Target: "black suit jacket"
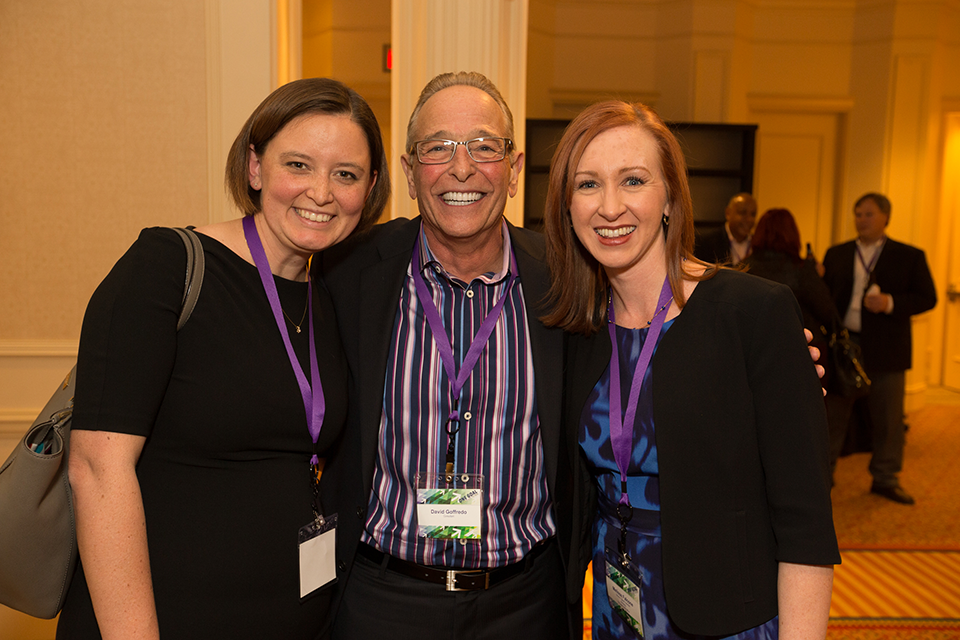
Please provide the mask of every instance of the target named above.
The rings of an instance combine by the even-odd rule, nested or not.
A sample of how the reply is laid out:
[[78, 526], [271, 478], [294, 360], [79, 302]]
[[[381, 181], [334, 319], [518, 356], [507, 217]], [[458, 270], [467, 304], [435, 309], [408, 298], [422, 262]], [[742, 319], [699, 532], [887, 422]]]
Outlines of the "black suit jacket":
[[[882, 292], [892, 294], [895, 308], [891, 314], [862, 311], [860, 340], [865, 368], [879, 372], [904, 371], [912, 367], [911, 316], [932, 309], [937, 301], [936, 290], [923, 251], [910, 245], [887, 239], [875, 266], [873, 275]], [[856, 257], [856, 241], [851, 241], [830, 248], [824, 258], [824, 277], [841, 318], [845, 315], [853, 294], [854, 261]]]
[[[777, 614], [777, 563], [835, 564], [840, 562], [831, 511], [827, 424], [819, 381], [806, 348], [798, 305], [787, 286], [726, 269], [699, 284], [682, 311], [664, 335], [652, 362], [653, 406], [660, 484], [663, 577], [669, 615], [685, 632], [701, 635], [730, 635], [765, 622]], [[571, 336], [567, 351], [564, 421], [566, 430], [577, 433], [585, 401], [609, 363], [611, 347], [606, 329], [589, 337]]]
[[[376, 226], [371, 232], [334, 247], [315, 257], [314, 270], [319, 269], [332, 296], [351, 373], [349, 413], [341, 441], [328, 460], [320, 482], [324, 511], [339, 514], [337, 545], [338, 584], [334, 602], [347, 581], [365, 521], [377, 452], [387, 360], [400, 294], [411, 258], [414, 240], [421, 227], [420, 217], [413, 220], [401, 219]], [[538, 319], [544, 312], [541, 305], [550, 283], [541, 234], [508, 225], [523, 291], [531, 341], [542, 446], [549, 490], [553, 503], [561, 551], [573, 582], [568, 585], [568, 598], [574, 607], [579, 605], [583, 574], [576, 575], [578, 562], [570, 562], [572, 552], [570, 546], [574, 499], [578, 499], [571, 467], [579, 458], [560, 437], [560, 407], [562, 380], [563, 331], [545, 326]]]

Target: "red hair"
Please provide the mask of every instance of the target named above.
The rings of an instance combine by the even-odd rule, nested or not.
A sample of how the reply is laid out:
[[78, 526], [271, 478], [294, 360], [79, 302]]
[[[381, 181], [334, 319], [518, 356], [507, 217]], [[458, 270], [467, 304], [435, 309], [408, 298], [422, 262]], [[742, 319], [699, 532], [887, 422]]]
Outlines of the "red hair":
[[573, 230], [570, 209], [575, 173], [585, 149], [599, 133], [622, 126], [634, 126], [651, 135], [656, 143], [669, 205], [669, 225], [664, 229], [667, 272], [676, 302], [681, 308], [685, 303], [683, 280], [703, 280], [712, 276], [711, 271], [702, 276], [692, 276], [684, 271], [684, 262], [703, 264], [693, 256], [694, 230], [692, 203], [687, 178], [686, 162], [678, 141], [660, 117], [649, 107], [642, 104], [611, 100], [590, 105], [568, 125], [552, 159], [544, 217], [547, 261], [551, 271], [552, 283], [548, 297], [553, 306], [551, 312], [542, 319], [549, 326], [559, 326], [571, 332], [589, 334], [599, 330], [606, 321], [606, 305], [610, 285], [602, 268], [580, 242]]
[[751, 243], [754, 252], [766, 250], [771, 250], [786, 254], [796, 261], [800, 261], [800, 250], [801, 244], [799, 231], [793, 216], [787, 208], [774, 208], [766, 211], [759, 220], [753, 235]]

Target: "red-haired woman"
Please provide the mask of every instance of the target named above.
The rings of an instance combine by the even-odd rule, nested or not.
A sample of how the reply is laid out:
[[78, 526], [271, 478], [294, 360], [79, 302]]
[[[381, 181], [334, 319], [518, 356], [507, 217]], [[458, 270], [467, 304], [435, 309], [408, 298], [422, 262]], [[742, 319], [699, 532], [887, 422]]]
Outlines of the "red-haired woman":
[[826, 420], [818, 377], [805, 349], [798, 306], [788, 287], [732, 270], [722, 270], [694, 258], [692, 209], [683, 155], [674, 136], [655, 113], [643, 105], [612, 101], [590, 106], [568, 126], [553, 159], [545, 214], [548, 258], [552, 270], [554, 311], [544, 320], [570, 331], [566, 354], [564, 411], [569, 450], [581, 452], [599, 505], [580, 522], [591, 519], [594, 572], [593, 634], [595, 638], [646, 638], [732, 637], [737, 638], [825, 638], [834, 563], [839, 562], [830, 502]]
[[812, 345], [820, 349], [822, 356], [818, 363], [826, 366], [826, 357], [827, 334], [836, 316], [836, 312], [829, 290], [817, 272], [815, 261], [802, 259], [800, 255], [801, 240], [798, 227], [791, 212], [784, 208], [774, 208], [766, 211], [759, 221], [753, 235], [751, 255], [744, 262], [750, 273], [789, 286], [798, 300], [803, 314], [804, 326], [814, 334]]

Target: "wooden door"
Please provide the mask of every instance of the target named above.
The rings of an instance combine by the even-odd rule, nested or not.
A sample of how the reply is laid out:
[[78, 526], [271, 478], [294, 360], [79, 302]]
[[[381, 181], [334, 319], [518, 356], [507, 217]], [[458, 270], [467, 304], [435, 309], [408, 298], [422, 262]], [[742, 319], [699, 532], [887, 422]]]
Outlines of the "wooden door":
[[944, 231], [950, 233], [950, 243], [947, 255], [947, 279], [946, 286], [938, 290], [947, 292], [943, 302], [945, 306], [944, 321], [943, 386], [960, 392], [960, 113], [956, 113], [947, 118], [947, 142], [944, 155], [943, 190], [941, 209]]
[[751, 115], [758, 124], [756, 174], [754, 193], [758, 202], [758, 216], [770, 208], [788, 208], [793, 214], [800, 232], [803, 252], [806, 242], [811, 244], [818, 261], [822, 260], [827, 249], [840, 239], [833, 237], [835, 205], [837, 198], [836, 170], [839, 147], [838, 136], [838, 113], [806, 113], [763, 111], [755, 111]]

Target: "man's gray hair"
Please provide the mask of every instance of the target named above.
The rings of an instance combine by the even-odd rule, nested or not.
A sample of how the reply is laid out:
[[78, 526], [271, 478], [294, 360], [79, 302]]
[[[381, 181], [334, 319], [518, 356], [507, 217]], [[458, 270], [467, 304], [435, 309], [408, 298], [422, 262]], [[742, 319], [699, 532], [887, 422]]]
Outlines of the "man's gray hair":
[[512, 114], [502, 95], [492, 81], [482, 74], [477, 72], [462, 72], [446, 72], [435, 77], [424, 87], [412, 112], [408, 122], [406, 144], [406, 152], [410, 153], [414, 141], [413, 137], [417, 118], [425, 102], [435, 94], [444, 89], [455, 86], [468, 86], [477, 88], [488, 94], [500, 107], [504, 114], [507, 126], [506, 137], [514, 140], [514, 122]]

